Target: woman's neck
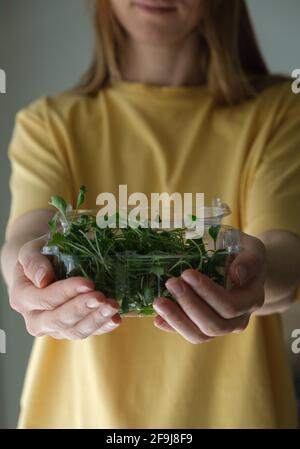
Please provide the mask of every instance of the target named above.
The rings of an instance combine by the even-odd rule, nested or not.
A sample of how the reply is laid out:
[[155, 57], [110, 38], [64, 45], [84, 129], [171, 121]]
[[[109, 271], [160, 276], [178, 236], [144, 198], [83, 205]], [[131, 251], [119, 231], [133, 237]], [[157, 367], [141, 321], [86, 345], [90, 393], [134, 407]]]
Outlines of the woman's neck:
[[121, 63], [121, 69], [123, 80], [131, 82], [139, 82], [147, 84], [162, 86], [179, 86], [198, 85], [203, 82], [203, 74], [201, 74], [199, 60], [199, 41], [197, 36], [191, 35], [186, 41], [179, 45], [168, 47], [160, 47], [143, 44], [129, 40], [125, 49]]

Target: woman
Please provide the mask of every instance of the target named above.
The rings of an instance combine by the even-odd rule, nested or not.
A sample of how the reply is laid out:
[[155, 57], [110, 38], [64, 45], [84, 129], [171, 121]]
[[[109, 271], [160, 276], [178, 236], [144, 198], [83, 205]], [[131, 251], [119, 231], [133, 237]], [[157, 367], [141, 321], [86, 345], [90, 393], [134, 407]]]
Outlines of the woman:
[[[299, 129], [300, 102], [291, 92], [290, 83], [270, 77], [257, 46], [244, 2], [240, 0], [99, 0], [94, 2], [96, 35], [96, 51], [94, 61], [82, 84], [75, 91], [50, 98], [42, 98], [19, 113], [10, 149], [12, 205], [2, 256], [2, 267], [9, 289], [11, 306], [24, 316], [28, 331], [37, 338], [28, 369], [22, 401], [19, 427], [131, 428], [296, 427], [297, 421], [294, 394], [281, 334], [279, 314], [293, 303], [299, 283], [300, 242]], [[127, 183], [129, 192], [205, 192], [206, 201], [219, 196], [231, 206], [233, 214], [228, 223], [243, 230], [243, 250], [229, 269], [233, 287], [229, 293], [199, 273], [189, 270], [168, 282], [167, 287], [177, 300], [178, 305], [165, 298], [155, 299], [156, 319], [119, 318], [117, 302], [96, 291], [89, 280], [77, 278], [54, 282], [51, 264], [40, 252], [52, 213], [47, 206], [50, 195], [61, 194], [72, 204], [80, 184], [87, 185], [90, 208], [94, 208], [97, 194], [103, 191], [117, 194], [119, 185]]]

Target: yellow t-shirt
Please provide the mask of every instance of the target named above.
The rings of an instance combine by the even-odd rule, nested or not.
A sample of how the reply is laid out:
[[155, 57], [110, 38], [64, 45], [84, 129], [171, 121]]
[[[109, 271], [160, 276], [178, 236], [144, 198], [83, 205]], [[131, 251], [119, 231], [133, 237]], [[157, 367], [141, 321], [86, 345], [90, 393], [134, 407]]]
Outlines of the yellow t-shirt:
[[[288, 82], [267, 89], [255, 99], [234, 107], [216, 107], [206, 87], [157, 87], [123, 82], [103, 90], [93, 99], [70, 94], [41, 99], [19, 113], [10, 148], [12, 203], [9, 224], [25, 212], [40, 208], [45, 209], [52, 194], [60, 194], [73, 203], [80, 184], [86, 185], [88, 193], [87, 208], [95, 208], [96, 196], [101, 192], [111, 192], [117, 195], [119, 184], [128, 184], [128, 193], [143, 192], [148, 195], [152, 192], [205, 192], [207, 202], [218, 196], [232, 207], [233, 213], [225, 222], [254, 235], [269, 229], [285, 229], [300, 235], [300, 97], [292, 94]], [[29, 365], [22, 400], [20, 427], [67, 428], [272, 428], [297, 427], [295, 396], [281, 332], [280, 317], [274, 315], [266, 317], [253, 317], [246, 332], [217, 338], [205, 345], [193, 345], [178, 335], [163, 332], [153, 326], [152, 318], [125, 318], [118, 329], [104, 336], [91, 337], [84, 341], [59, 341], [46, 337], [36, 339]]]

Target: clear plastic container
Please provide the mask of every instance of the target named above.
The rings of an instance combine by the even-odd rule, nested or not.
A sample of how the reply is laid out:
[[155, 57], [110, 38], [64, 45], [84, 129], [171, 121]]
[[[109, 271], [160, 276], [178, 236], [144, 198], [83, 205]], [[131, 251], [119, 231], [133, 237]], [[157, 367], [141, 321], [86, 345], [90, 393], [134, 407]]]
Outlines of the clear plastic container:
[[75, 276], [82, 276], [92, 279], [96, 288], [109, 297], [117, 300], [120, 305], [120, 314], [124, 316], [154, 316], [155, 312], [152, 305], [155, 298], [165, 296], [175, 301], [164, 285], [169, 278], [180, 276], [183, 271], [190, 268], [200, 271], [225, 288], [228, 286], [227, 272], [231, 262], [240, 249], [239, 232], [233, 228], [221, 224], [222, 218], [230, 213], [228, 206], [215, 199], [211, 207], [204, 208], [204, 234], [200, 238], [195, 230], [162, 228], [149, 230], [139, 229], [128, 234], [128, 229], [113, 229], [100, 230], [95, 223], [96, 211], [80, 211], [74, 216], [71, 211], [66, 218], [72, 223], [71, 229], [63, 216], [57, 215], [57, 228], [49, 234], [48, 242], [41, 252], [51, 257], [54, 267], [57, 281]]

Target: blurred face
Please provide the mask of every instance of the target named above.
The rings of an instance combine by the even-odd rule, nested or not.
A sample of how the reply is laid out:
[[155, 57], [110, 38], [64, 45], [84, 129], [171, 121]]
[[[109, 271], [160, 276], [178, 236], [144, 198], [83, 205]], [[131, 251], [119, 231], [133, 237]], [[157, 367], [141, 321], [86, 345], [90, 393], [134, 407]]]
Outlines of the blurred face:
[[130, 37], [137, 42], [154, 46], [170, 46], [175, 45], [187, 38], [190, 34], [194, 32], [198, 26], [202, 16], [202, 0], [110, 0], [115, 15], [122, 26]]

